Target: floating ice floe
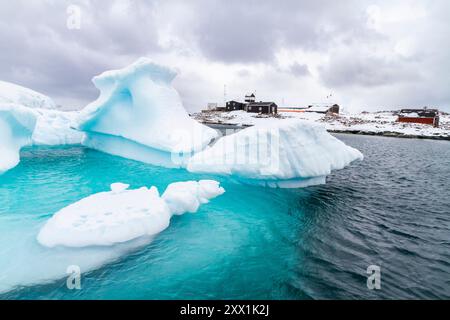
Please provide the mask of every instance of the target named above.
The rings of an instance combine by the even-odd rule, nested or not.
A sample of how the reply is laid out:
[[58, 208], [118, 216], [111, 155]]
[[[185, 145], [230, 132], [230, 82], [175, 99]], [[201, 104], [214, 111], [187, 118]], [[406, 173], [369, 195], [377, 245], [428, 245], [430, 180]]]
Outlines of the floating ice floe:
[[38, 242], [44, 246], [53, 248], [57, 246], [70, 247], [109, 246], [126, 242], [144, 237], [150, 238], [167, 228], [173, 215], [180, 215], [186, 212], [196, 212], [201, 204], [207, 203], [211, 199], [223, 194], [225, 190], [215, 181], [208, 180], [171, 183], [161, 197], [156, 187], [128, 190], [129, 185], [118, 183], [111, 185], [111, 191], [94, 194], [62, 209], [58, 212], [43, 226], [38, 235]]
[[146, 58], [142, 58], [129, 66], [120, 70], [108, 71], [98, 76], [93, 78], [93, 83], [101, 91], [98, 99], [83, 109], [78, 120], [77, 127], [87, 135], [84, 144], [89, 147], [112, 154], [153, 164], [171, 167], [183, 167], [182, 161], [173, 160], [173, 153], [188, 154], [202, 149], [219, 135], [216, 131], [190, 118], [183, 106], [180, 97], [171, 84], [176, 74], [172, 69], [159, 65]]
[[31, 138], [36, 122], [36, 115], [31, 109], [15, 104], [4, 104], [0, 103], [0, 174], [16, 166], [20, 160], [20, 149], [25, 146], [31, 144]]
[[225, 175], [233, 175], [248, 182], [271, 187], [293, 188], [325, 183], [325, 179], [332, 171], [344, 168], [353, 161], [362, 159], [363, 155], [357, 150], [351, 147], [329, 134], [323, 126], [306, 121], [292, 119], [280, 120], [276, 119], [263, 125], [257, 125], [219, 139], [215, 144], [196, 154], [188, 161], [187, 169], [192, 172], [211, 173]]
[[3, 248], [0, 263], [0, 293], [27, 286], [49, 283], [59, 279], [66, 281], [70, 267], [75, 266], [84, 274], [101, 267], [133, 252], [149, 244], [155, 235], [167, 228], [171, 215], [197, 211], [199, 205], [203, 204], [225, 192], [216, 181], [204, 180], [171, 183], [161, 197], [155, 187], [130, 190], [128, 184], [116, 183], [111, 185], [111, 191], [94, 194], [62, 209], [42, 225], [36, 224], [35, 219], [21, 219], [6, 225], [0, 224], [0, 237], [3, 243], [11, 243]]

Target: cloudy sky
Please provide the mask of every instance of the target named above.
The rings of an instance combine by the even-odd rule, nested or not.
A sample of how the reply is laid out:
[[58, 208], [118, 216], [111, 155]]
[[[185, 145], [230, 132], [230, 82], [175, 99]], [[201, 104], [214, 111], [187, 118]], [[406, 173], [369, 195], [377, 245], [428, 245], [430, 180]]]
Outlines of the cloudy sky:
[[[324, 0], [305, 1], [297, 0], [179, 0], [141, 1], [137, 0], [97, 1], [80, 0], [66, 1], [0, 0], [0, 79], [29, 87], [52, 97], [61, 105], [82, 107], [99, 95], [89, 79], [105, 70], [120, 68], [143, 56], [173, 67], [180, 73], [174, 83], [189, 111], [199, 110], [209, 102], [223, 102], [226, 84], [226, 99], [241, 99], [246, 92], [256, 92], [258, 100], [272, 100], [283, 105], [305, 105], [317, 102], [337, 102], [349, 111], [392, 109], [401, 106], [436, 106], [450, 112], [450, 1], [446, 0], [344, 0], [340, 1]], [[80, 8], [79, 25], [72, 19], [78, 17], [76, 8]]]

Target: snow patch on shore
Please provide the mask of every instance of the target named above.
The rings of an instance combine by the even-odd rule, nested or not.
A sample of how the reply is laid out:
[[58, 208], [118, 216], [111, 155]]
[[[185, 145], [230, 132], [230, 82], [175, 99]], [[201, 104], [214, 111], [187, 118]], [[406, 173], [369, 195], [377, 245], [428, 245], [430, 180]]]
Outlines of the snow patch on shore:
[[355, 113], [342, 113], [338, 115], [329, 115], [313, 112], [279, 112], [279, 117], [275, 118], [241, 111], [233, 111], [231, 112], [205, 112], [194, 114], [193, 117], [201, 122], [229, 124], [240, 126], [262, 125], [272, 121], [280, 121], [284, 119], [298, 119], [323, 124], [327, 130], [331, 131], [354, 132], [359, 132], [368, 134], [375, 133], [373, 134], [394, 133], [400, 135], [424, 137], [435, 137], [450, 138], [450, 116], [445, 114], [440, 114], [440, 128], [435, 128], [430, 125], [410, 123], [402, 123], [396, 122], [398, 116], [392, 111]]

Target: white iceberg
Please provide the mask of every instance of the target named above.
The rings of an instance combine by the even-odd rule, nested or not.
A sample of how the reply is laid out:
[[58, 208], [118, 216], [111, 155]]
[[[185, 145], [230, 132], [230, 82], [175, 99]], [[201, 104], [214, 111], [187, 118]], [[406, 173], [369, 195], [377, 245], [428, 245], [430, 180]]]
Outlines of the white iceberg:
[[218, 182], [209, 180], [172, 183], [168, 186], [165, 192], [161, 197], [156, 187], [128, 190], [129, 185], [118, 183], [111, 185], [111, 191], [94, 194], [62, 209], [58, 212], [42, 227], [37, 238], [39, 243], [44, 246], [52, 248], [58, 246], [69, 247], [110, 246], [145, 237], [153, 237], [168, 227], [172, 216], [182, 214], [186, 212], [196, 212], [201, 204], [207, 203], [211, 199], [217, 197], [225, 192]]
[[188, 160], [187, 169], [192, 172], [211, 173], [226, 175], [234, 175], [247, 182], [273, 187], [293, 188], [325, 183], [325, 178], [334, 170], [342, 169], [354, 161], [363, 159], [362, 153], [351, 147], [329, 134], [323, 126], [306, 121], [293, 119], [281, 120], [276, 119], [263, 125], [257, 125], [219, 139], [215, 144], [196, 154]]
[[191, 213], [195, 213], [202, 204], [208, 203], [210, 199], [214, 198], [223, 193], [224, 193], [224, 189], [220, 187], [218, 182], [213, 180], [201, 180], [199, 181], [194, 181], [178, 182], [170, 184], [166, 189], [162, 197], [167, 204], [172, 214], [176, 215], [180, 215], [187, 212]]
[[[170, 183], [162, 197], [156, 198], [156, 189], [127, 190], [129, 185], [117, 183], [111, 185], [111, 191], [93, 195], [80, 201], [83, 205], [79, 204], [71, 208], [83, 208], [83, 212], [70, 211], [71, 206], [66, 207], [48, 220], [43, 222], [44, 226], [37, 224], [34, 219], [9, 219], [7, 223], [0, 224], [0, 243], [11, 243], [3, 247], [0, 262], [0, 294], [15, 288], [51, 282], [60, 279], [66, 280], [68, 275], [67, 270], [69, 266], [77, 266], [83, 274], [101, 267], [148, 245], [155, 234], [163, 230], [168, 224], [168, 216], [182, 210], [195, 208], [185, 203], [195, 203], [194, 199], [202, 203], [225, 192], [216, 181], [212, 181]], [[43, 245], [35, 239], [37, 234], [42, 238]], [[135, 240], [125, 241], [133, 237]], [[187, 188], [180, 188], [183, 184]], [[143, 202], [136, 203], [136, 199]], [[51, 243], [51, 247], [44, 245]], [[178, 193], [173, 191], [179, 188]]]
[[80, 144], [84, 137], [84, 134], [71, 128], [72, 121], [77, 116], [77, 112], [65, 112], [54, 110], [35, 108], [31, 108], [15, 104], [0, 104], [0, 174], [16, 166], [20, 160], [20, 149], [25, 146], [32, 145], [57, 145]]
[[20, 149], [24, 146], [31, 144], [31, 138], [36, 122], [36, 114], [30, 109], [19, 105], [11, 104], [0, 104], [0, 174], [16, 166], [20, 160]]
[[78, 112], [67, 112], [55, 110], [56, 106], [52, 99], [44, 95], [27, 88], [22, 87], [8, 82], [0, 81], [0, 174], [12, 168], [18, 164], [20, 160], [19, 152], [22, 147], [28, 145], [55, 145], [80, 144], [84, 137], [83, 133], [71, 128], [73, 120], [78, 116]]
[[21, 105], [25, 107], [33, 108], [56, 109], [56, 105], [54, 101], [49, 97], [37, 92], [27, 88], [11, 83], [3, 81], [0, 81], [0, 104], [16, 104]]
[[77, 126], [79, 130], [84, 131], [87, 135], [84, 144], [89, 147], [113, 154], [149, 163], [171, 167], [179, 167], [183, 165], [177, 156], [174, 161], [173, 154], [188, 154], [202, 149], [210, 143], [219, 134], [214, 130], [190, 118], [183, 106], [179, 95], [171, 84], [176, 74], [173, 70], [157, 64], [146, 58], [142, 58], [129, 66], [120, 70], [107, 71], [100, 75], [93, 78], [93, 83], [100, 91], [100, 97], [81, 111]]

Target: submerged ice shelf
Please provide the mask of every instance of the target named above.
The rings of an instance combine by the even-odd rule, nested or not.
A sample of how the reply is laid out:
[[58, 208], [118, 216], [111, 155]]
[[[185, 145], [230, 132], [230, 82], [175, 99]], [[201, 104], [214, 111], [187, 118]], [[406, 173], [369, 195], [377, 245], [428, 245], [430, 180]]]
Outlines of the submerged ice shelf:
[[149, 244], [158, 234], [167, 228], [173, 215], [180, 215], [186, 212], [194, 213], [204, 204], [225, 192], [218, 182], [210, 180], [174, 182], [168, 185], [165, 192], [160, 196], [156, 187], [133, 189], [128, 190], [128, 185], [119, 183], [111, 184], [111, 191], [96, 193], [63, 208], [45, 221], [38, 215], [32, 219], [22, 218], [3, 220], [0, 226], [2, 244], [14, 243], [3, 248], [0, 257], [0, 294], [18, 287], [42, 284], [65, 278], [68, 266], [75, 265], [84, 273], [97, 269]]

